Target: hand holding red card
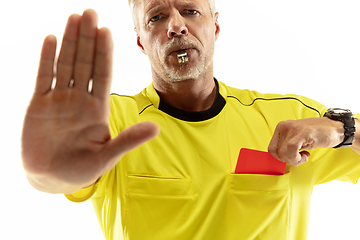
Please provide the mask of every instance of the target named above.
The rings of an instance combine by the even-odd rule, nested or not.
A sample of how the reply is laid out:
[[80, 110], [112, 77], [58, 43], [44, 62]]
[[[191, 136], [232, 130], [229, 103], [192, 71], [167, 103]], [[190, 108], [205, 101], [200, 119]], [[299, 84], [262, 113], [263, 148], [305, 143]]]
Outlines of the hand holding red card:
[[237, 165], [235, 170], [235, 174], [253, 174], [276, 175], [283, 175], [285, 171], [286, 163], [279, 161], [273, 157], [267, 152], [243, 148], [242, 148], [239, 155]]

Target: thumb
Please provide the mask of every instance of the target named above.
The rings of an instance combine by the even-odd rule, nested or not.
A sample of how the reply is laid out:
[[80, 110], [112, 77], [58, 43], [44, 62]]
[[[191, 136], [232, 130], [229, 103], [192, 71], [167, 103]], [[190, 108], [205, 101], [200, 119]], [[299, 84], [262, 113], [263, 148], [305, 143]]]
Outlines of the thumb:
[[109, 141], [103, 152], [105, 156], [103, 159], [104, 162], [103, 165], [106, 169], [106, 171], [110, 170], [117, 164], [121, 157], [131, 150], [152, 139], [159, 134], [160, 130], [157, 124], [150, 122], [142, 122], [127, 128], [121, 132], [117, 137]]
[[300, 153], [299, 151], [300, 160], [298, 162], [294, 162], [294, 165], [292, 166], [298, 166], [302, 164], [307, 162], [309, 160], [310, 154], [308, 151], [301, 151]]

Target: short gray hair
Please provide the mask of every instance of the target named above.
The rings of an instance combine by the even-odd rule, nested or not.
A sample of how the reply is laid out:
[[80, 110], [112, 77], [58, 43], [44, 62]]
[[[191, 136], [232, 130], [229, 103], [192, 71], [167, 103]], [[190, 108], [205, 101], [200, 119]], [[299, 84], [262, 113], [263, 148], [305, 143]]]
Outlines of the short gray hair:
[[[132, 12], [133, 18], [135, 25], [137, 25], [137, 21], [136, 17], [134, 13], [134, 8], [136, 1], [137, 0], [128, 0], [128, 3]], [[216, 11], [215, 0], [208, 0], [210, 7], [211, 12], [213, 17], [215, 16]]]

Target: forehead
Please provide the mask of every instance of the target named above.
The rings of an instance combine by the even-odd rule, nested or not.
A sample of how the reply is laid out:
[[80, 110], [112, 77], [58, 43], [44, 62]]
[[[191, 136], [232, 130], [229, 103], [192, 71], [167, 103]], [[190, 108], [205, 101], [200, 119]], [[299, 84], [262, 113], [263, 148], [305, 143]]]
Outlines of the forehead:
[[146, 13], [146, 12], [155, 8], [159, 8], [173, 7], [171, 6], [178, 7], [190, 7], [196, 5], [200, 5], [209, 4], [207, 0], [137, 0], [137, 7], [138, 7]]

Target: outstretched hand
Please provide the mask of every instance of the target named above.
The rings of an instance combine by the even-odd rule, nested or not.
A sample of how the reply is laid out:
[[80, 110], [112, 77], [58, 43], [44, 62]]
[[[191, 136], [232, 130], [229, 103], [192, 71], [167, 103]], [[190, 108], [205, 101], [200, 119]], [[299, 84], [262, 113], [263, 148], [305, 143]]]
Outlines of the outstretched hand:
[[[55, 183], [61, 182], [69, 186], [84, 187], [93, 183], [106, 172], [113, 168], [125, 153], [157, 135], [159, 130], [155, 124], [150, 122], [141, 123], [124, 130], [117, 138], [111, 139], [108, 126], [109, 108], [109, 93], [111, 85], [113, 44], [110, 31], [106, 28], [97, 29], [97, 13], [93, 10], [86, 10], [82, 16], [74, 14], [69, 17], [64, 34], [63, 40], [55, 71], [54, 66], [56, 51], [56, 40], [55, 36], [50, 35], [45, 38], [42, 49], [35, 89], [25, 116], [22, 135], [22, 151], [23, 165], [28, 174], [35, 178], [32, 184], [40, 190], [51, 192], [61, 192], [66, 190], [58, 189], [49, 190], [41, 180], [47, 178]], [[56, 80], [56, 86], [52, 87], [54, 76]], [[92, 82], [92, 88], [89, 88], [89, 82]]]

